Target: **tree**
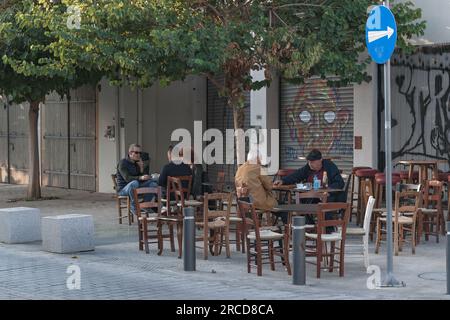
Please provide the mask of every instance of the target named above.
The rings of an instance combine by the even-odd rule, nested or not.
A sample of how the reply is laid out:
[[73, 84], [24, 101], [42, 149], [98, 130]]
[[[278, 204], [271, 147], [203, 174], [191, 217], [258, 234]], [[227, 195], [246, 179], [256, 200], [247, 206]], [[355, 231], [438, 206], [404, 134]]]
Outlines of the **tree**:
[[[340, 78], [334, 85], [342, 85], [352, 82], [371, 81], [365, 70], [370, 61], [364, 54], [365, 48], [364, 31], [368, 7], [374, 3], [370, 0], [354, 0], [350, 1], [334, 0], [258, 0], [236, 0], [232, 1], [214, 0], [159, 0], [155, 1], [135, 0], [104, 0], [68, 1], [63, 3], [78, 5], [83, 14], [83, 22], [80, 30], [70, 33], [64, 28], [59, 27], [52, 30], [60, 41], [53, 46], [59, 59], [87, 67], [93, 62], [117, 82], [146, 87], [157, 81], [165, 84], [182, 79], [188, 74], [205, 75], [217, 86], [222, 95], [227, 97], [229, 106], [233, 108], [235, 129], [243, 127], [244, 119], [243, 107], [245, 94], [251, 90], [257, 90], [270, 84], [275, 73], [293, 82], [301, 83], [310, 76], [315, 75], [325, 78], [330, 75], [336, 75]], [[398, 46], [403, 50], [412, 50], [407, 41], [413, 36], [422, 34], [425, 27], [424, 22], [417, 22], [421, 15], [420, 9], [414, 9], [411, 2], [395, 4], [392, 9], [398, 22]], [[265, 80], [255, 81], [251, 75], [251, 70], [265, 70]], [[224, 74], [224, 83], [219, 83], [214, 77], [219, 74]], [[237, 148], [238, 157], [244, 151]]]
[[[6, 1], [4, 10], [0, 14], [0, 92], [7, 97], [10, 103], [29, 102], [29, 175], [28, 198], [37, 199], [41, 197], [39, 173], [38, 125], [39, 104], [45, 101], [45, 96], [53, 91], [57, 92], [61, 95], [65, 94], [71, 89], [90, 82], [97, 82], [100, 74], [94, 70], [88, 70], [82, 69], [73, 64], [67, 63], [63, 65], [60, 60], [54, 59], [54, 54], [46, 46], [58, 40], [47, 35], [48, 25], [52, 20], [50, 16], [43, 15], [46, 11], [45, 3], [37, 3], [31, 0], [23, 1]], [[36, 10], [40, 10], [41, 14], [35, 15]]]

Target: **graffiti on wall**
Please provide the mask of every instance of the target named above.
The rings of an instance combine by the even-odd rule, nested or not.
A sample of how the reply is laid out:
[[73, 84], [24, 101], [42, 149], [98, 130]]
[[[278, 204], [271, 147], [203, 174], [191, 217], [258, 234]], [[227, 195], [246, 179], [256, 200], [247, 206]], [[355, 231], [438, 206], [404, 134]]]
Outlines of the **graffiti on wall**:
[[352, 154], [353, 148], [352, 141], [353, 131], [350, 124], [351, 114], [349, 109], [340, 106], [339, 101], [339, 95], [336, 88], [331, 88], [327, 86], [327, 80], [316, 79], [305, 85], [303, 85], [299, 88], [293, 103], [287, 110], [286, 119], [286, 123], [289, 129], [290, 137], [298, 145], [298, 149], [293, 151], [292, 148], [286, 148], [285, 153], [287, 157], [291, 156], [295, 152], [302, 156], [313, 148], [317, 148], [324, 154]]
[[[446, 159], [450, 162], [450, 61], [450, 49], [446, 52], [420, 53], [408, 57], [397, 56], [393, 59], [392, 72], [392, 133], [393, 159], [401, 158], [432, 159]], [[380, 119], [385, 119], [383, 115]]]

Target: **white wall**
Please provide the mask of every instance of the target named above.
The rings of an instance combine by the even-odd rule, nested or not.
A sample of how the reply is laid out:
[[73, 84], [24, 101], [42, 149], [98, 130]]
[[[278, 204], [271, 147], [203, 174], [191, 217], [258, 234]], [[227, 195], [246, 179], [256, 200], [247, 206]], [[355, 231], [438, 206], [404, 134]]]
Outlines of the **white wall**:
[[[113, 192], [111, 174], [116, 172], [117, 156], [117, 142], [119, 130], [117, 126], [118, 122], [117, 117], [117, 88], [108, 85], [108, 81], [102, 80], [100, 84], [101, 88], [98, 94], [98, 136], [98, 191], [103, 192]], [[116, 139], [110, 139], [104, 137], [107, 126], [115, 126]]]
[[[106, 80], [101, 81], [101, 90], [99, 94], [99, 129], [98, 146], [99, 162], [98, 177], [98, 192], [113, 192], [111, 174], [116, 172], [117, 162], [126, 155], [129, 144], [141, 142], [145, 151], [149, 152], [151, 159], [150, 168], [151, 172], [159, 172], [161, 168], [167, 161], [166, 152], [169, 144], [175, 144], [170, 141], [171, 132], [177, 128], [185, 128], [191, 131], [193, 135], [194, 120], [202, 120], [204, 125], [202, 129], [206, 129], [206, 79], [199, 77], [188, 77], [184, 82], [178, 81], [165, 88], [161, 88], [157, 85], [142, 91], [129, 88], [119, 88], [110, 86]], [[116, 138], [112, 141], [104, 137], [107, 125], [116, 125]], [[124, 119], [125, 128], [120, 128], [120, 121], [117, 114]], [[142, 132], [138, 129], [142, 123]]]
[[[413, 44], [419, 45], [441, 43], [450, 43], [450, 21], [449, 17], [450, 9], [450, 0], [411, 0], [416, 5], [414, 6], [422, 9], [422, 20], [425, 20], [427, 25], [424, 36], [413, 39]], [[404, 2], [408, 0], [403, 0], [400, 2]]]
[[377, 158], [378, 154], [377, 147], [377, 67], [375, 63], [372, 63], [368, 69], [368, 73], [372, 76], [372, 80], [369, 84], [364, 82], [359, 85], [355, 84], [354, 87], [354, 136], [362, 136], [362, 149], [358, 150], [354, 150], [354, 166], [367, 166], [376, 168], [377, 164]]

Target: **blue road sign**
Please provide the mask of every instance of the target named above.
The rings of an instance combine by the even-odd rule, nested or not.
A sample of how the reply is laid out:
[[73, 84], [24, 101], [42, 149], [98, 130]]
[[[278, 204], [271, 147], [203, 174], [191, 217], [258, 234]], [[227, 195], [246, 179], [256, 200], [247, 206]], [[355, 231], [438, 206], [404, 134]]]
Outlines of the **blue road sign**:
[[372, 9], [366, 23], [366, 44], [370, 55], [375, 62], [379, 64], [384, 64], [391, 56], [395, 48], [397, 36], [397, 27], [394, 16], [388, 8], [384, 6], [377, 6]]

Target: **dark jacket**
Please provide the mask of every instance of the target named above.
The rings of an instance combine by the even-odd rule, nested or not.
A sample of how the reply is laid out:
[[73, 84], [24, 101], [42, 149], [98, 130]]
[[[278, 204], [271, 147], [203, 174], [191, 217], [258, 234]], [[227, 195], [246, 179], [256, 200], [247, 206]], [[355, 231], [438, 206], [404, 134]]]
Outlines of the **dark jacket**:
[[[328, 188], [339, 189], [344, 189], [345, 184], [337, 166], [333, 162], [329, 160], [324, 159], [322, 163], [323, 169], [327, 172], [328, 182]], [[283, 178], [283, 184], [287, 185], [299, 183], [306, 181], [309, 176], [315, 172], [310, 169], [308, 163], [305, 166], [299, 169], [290, 175]], [[342, 192], [329, 193], [328, 202], [346, 202], [346, 193]]]
[[117, 182], [119, 191], [129, 183], [135, 180], [139, 180], [139, 177], [145, 174], [148, 174], [149, 169], [147, 164], [144, 168], [144, 172], [140, 172], [140, 169], [138, 164], [127, 156], [127, 157], [123, 159], [118, 163], [117, 168]]
[[203, 180], [203, 166], [200, 164], [194, 164], [192, 172], [193, 176], [192, 187], [191, 194], [195, 197], [193, 198], [197, 198], [197, 196], [201, 196], [203, 194], [202, 190], [203, 184], [202, 186]]
[[188, 165], [184, 163], [176, 164], [172, 162], [170, 162], [163, 167], [160, 174], [158, 184], [162, 187], [167, 187], [167, 180], [169, 176], [175, 176], [173, 177], [182, 176], [190, 176], [192, 175], [192, 171]]

